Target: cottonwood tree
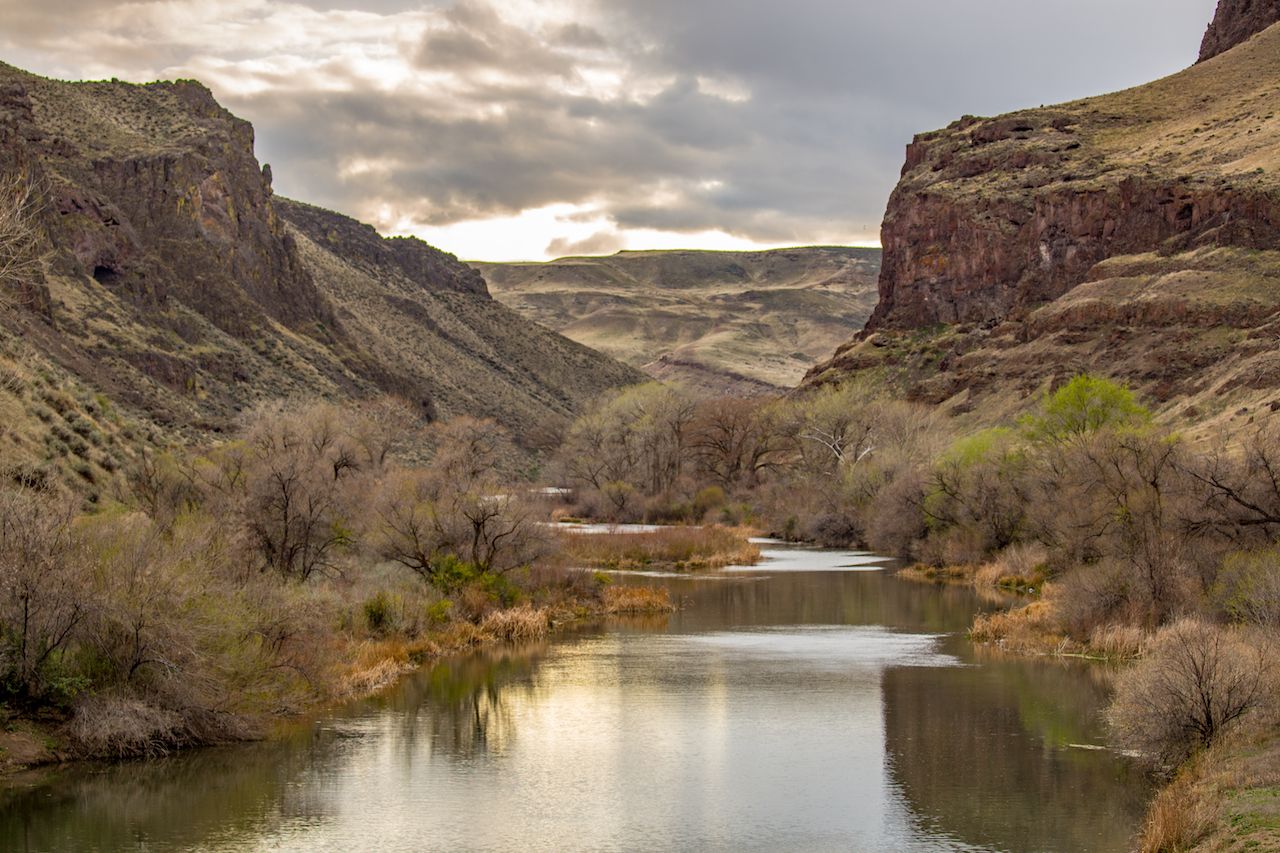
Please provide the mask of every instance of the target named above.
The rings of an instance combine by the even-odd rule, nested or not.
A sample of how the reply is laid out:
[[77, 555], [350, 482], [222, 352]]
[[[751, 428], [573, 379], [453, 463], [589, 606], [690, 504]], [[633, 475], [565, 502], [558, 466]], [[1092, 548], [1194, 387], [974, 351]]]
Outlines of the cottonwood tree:
[[1196, 485], [1204, 510], [1196, 515], [1196, 527], [1227, 538], [1239, 547], [1254, 547], [1268, 545], [1280, 537], [1280, 432], [1273, 428], [1263, 428], [1246, 439], [1238, 450], [1219, 445], [1203, 456], [1187, 460], [1182, 468]]
[[664, 494], [679, 482], [691, 457], [691, 432], [697, 409], [696, 401], [685, 391], [656, 383], [648, 383], [621, 390], [603, 398], [572, 426], [559, 453], [563, 469], [571, 482], [600, 494], [609, 502], [615, 515], [624, 515], [635, 496]]
[[957, 553], [941, 555], [949, 559], [979, 560], [1016, 542], [1025, 530], [1029, 492], [1027, 478], [1028, 460], [1013, 431], [996, 428], [979, 433], [956, 442], [935, 464], [927, 485], [927, 495], [923, 507], [929, 527], [938, 535], [947, 537]]
[[718, 398], [705, 401], [697, 407], [690, 435], [689, 446], [701, 474], [728, 490], [758, 485], [763, 474], [781, 463], [783, 454], [788, 447], [776, 410], [771, 401], [739, 398]]

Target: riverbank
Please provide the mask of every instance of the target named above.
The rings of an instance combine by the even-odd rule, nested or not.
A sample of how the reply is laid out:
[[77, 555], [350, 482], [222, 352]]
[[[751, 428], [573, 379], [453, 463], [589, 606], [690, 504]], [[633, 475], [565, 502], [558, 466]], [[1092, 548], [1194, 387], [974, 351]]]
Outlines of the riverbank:
[[[343, 704], [264, 742], [192, 752], [165, 760], [44, 774], [13, 787], [0, 810], [0, 848], [134, 850], [140, 841], [163, 849], [276, 850], [627, 848], [640, 836], [651, 849], [935, 849], [962, 844], [973, 850], [1066, 849], [1123, 850], [1138, 827], [1150, 791], [1124, 756], [1072, 746], [1102, 742], [1097, 718], [1106, 690], [1094, 667], [983, 654], [962, 635], [982, 603], [969, 589], [906, 583], [851, 559], [850, 551], [764, 544], [766, 561], [746, 572], [658, 574], [643, 581], [687, 605], [668, 617], [607, 619], [519, 645], [496, 645], [439, 660], [368, 700]], [[838, 731], [878, 733], [873, 737], [832, 737]], [[723, 818], [708, 825], [707, 806]]]
[[[1275, 731], [1277, 720], [1265, 719], [1199, 751], [1165, 777], [1151, 803], [1136, 842], [1142, 853], [1169, 853], [1173, 851], [1233, 851], [1280, 849], [1280, 737]], [[990, 593], [1018, 591], [1019, 596], [1007, 598], [1007, 608], [976, 615], [967, 635], [974, 643], [995, 647], [1014, 655], [1071, 657], [1132, 665], [1144, 657], [1153, 637], [1134, 625], [1097, 626], [1086, 642], [1075, 641], [1063, 629], [1062, 596], [1050, 581], [1038, 577], [1033, 589], [1018, 572], [1010, 573], [1007, 561], [992, 565], [937, 568], [917, 565], [901, 570], [898, 575], [908, 581], [961, 585]]]
[[89, 737], [70, 730], [78, 721], [68, 710], [45, 707], [33, 715], [7, 713], [0, 721], [0, 779], [51, 765], [83, 761], [120, 760], [161, 757], [180, 750], [268, 738], [283, 725], [342, 703], [360, 700], [390, 688], [406, 676], [433, 663], [488, 647], [539, 639], [562, 630], [614, 616], [669, 613], [677, 609], [664, 589], [606, 584], [593, 580], [590, 594], [573, 597], [560, 595], [555, 603], [536, 606], [528, 603], [490, 611], [476, 621], [456, 619], [418, 634], [337, 633], [328, 640], [331, 663], [307, 700], [272, 712], [229, 715], [213, 737], [185, 737], [166, 743], [154, 733], [144, 735], [149, 743], [123, 745], [118, 741], [123, 729], [140, 730], [156, 713], [136, 702], [116, 706], [116, 716], [134, 714], [144, 717], [143, 721], [123, 719], [103, 720]]

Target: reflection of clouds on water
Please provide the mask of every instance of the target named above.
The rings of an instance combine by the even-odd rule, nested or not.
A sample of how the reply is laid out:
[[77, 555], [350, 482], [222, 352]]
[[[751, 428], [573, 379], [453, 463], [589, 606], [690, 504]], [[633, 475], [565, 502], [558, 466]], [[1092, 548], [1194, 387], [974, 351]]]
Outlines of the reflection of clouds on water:
[[939, 635], [897, 633], [879, 626], [813, 626], [798, 629], [766, 628], [747, 631], [719, 632], [678, 638], [700, 651], [714, 649], [729, 657], [775, 659], [784, 658], [793, 665], [837, 670], [849, 666], [881, 668], [891, 666], [937, 667], [960, 666], [960, 661], [951, 655], [941, 653], [937, 650]]
[[[1118, 778], [1115, 756], [1068, 746], [1095, 741], [1088, 722], [1103, 699], [1103, 685], [1079, 667], [980, 660], [959, 636], [979, 605], [970, 590], [900, 582], [887, 572], [848, 570], [864, 554], [769, 546], [773, 561], [744, 573], [694, 573], [653, 579], [687, 606], [667, 616], [618, 620], [546, 643], [489, 650], [432, 666], [375, 699], [341, 709], [291, 740], [179, 757], [166, 764], [131, 767], [34, 794], [0, 817], [0, 848], [65, 849], [154, 850], [260, 851], [573, 850], [856, 850], [929, 851], [1111, 849], [1137, 825], [1129, 806], [1143, 791]], [[1091, 839], [1082, 845], [1052, 843], [1058, 838]]]
[[826, 572], [881, 571], [894, 562], [891, 558], [860, 551], [824, 551], [796, 547], [792, 548], [772, 548], [762, 550], [762, 561], [752, 566], [734, 566], [723, 568], [722, 572], [750, 572], [767, 571], [772, 573], [785, 572]]

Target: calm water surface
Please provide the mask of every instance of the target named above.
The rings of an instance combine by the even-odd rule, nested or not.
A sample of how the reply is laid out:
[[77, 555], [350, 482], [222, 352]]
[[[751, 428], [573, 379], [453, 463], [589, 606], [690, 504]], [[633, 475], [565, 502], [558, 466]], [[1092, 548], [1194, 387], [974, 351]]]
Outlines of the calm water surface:
[[1084, 748], [1102, 743], [1099, 715], [1108, 674], [1098, 666], [990, 658], [961, 635], [981, 603], [971, 591], [898, 581], [865, 555], [772, 548], [769, 561], [753, 569], [690, 577], [628, 577], [626, 581], [665, 585], [688, 606], [669, 617], [619, 621], [543, 644], [493, 651], [436, 665], [379, 698], [337, 712], [281, 741], [197, 752], [156, 763], [70, 770], [39, 786], [0, 794], [0, 850], [245, 851], [589, 850], [1118, 851], [1128, 849], [1149, 792], [1138, 770], [1110, 752]]

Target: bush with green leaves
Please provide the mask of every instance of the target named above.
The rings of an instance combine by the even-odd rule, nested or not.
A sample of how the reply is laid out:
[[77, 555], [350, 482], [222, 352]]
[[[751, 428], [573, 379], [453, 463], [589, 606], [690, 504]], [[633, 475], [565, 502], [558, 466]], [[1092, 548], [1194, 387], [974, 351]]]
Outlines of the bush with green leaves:
[[1082, 437], [1101, 430], [1140, 426], [1150, 422], [1150, 412], [1138, 402], [1132, 391], [1122, 385], [1102, 377], [1082, 373], [1047, 397], [1038, 412], [1024, 417], [1020, 423], [1028, 438], [1036, 442], [1054, 444]]

